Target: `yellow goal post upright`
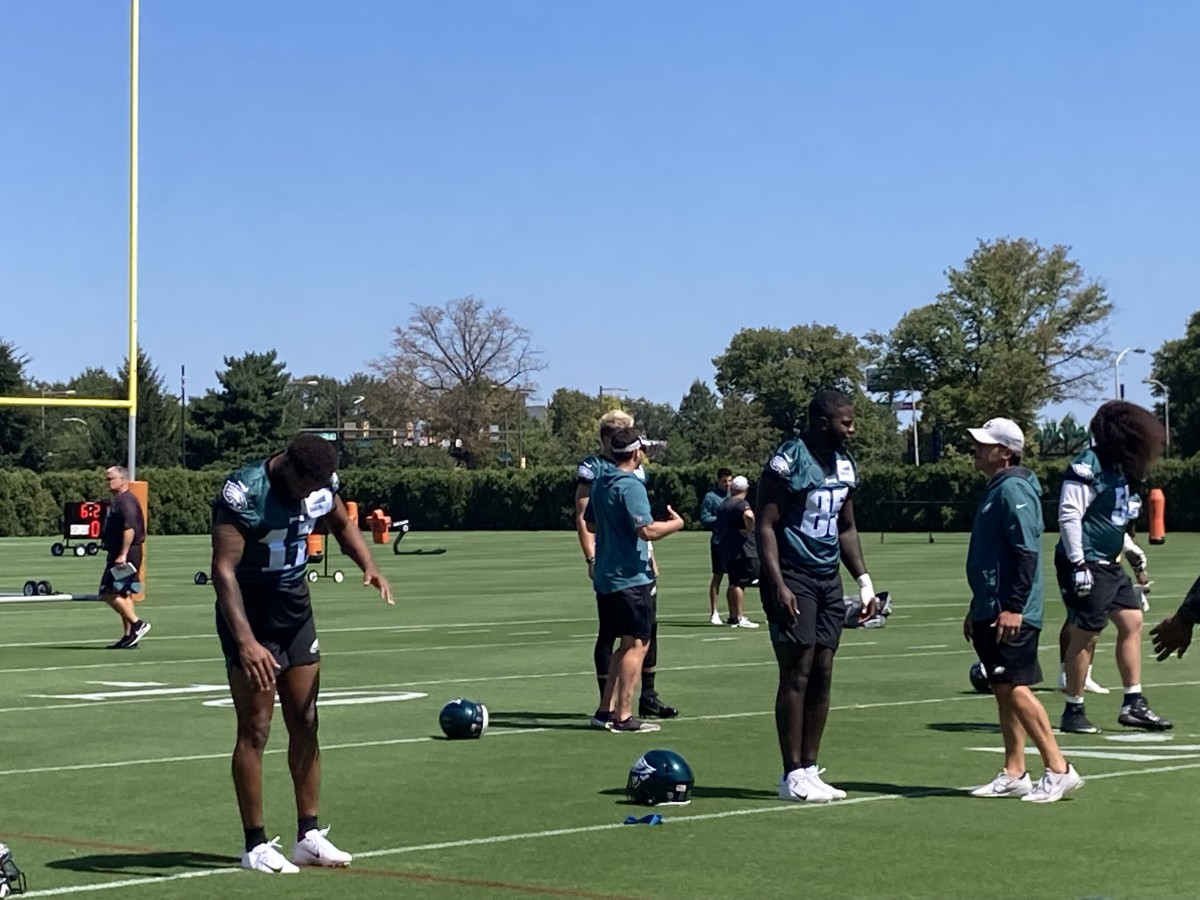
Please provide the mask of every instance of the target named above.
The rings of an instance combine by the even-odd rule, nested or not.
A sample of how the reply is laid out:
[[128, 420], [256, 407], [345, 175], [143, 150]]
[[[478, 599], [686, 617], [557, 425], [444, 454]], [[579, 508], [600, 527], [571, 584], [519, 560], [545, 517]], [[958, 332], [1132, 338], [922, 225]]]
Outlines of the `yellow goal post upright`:
[[[136, 480], [136, 425], [137, 421], [138, 355], [137, 323], [138, 301], [138, 170], [139, 104], [140, 0], [130, 0], [130, 116], [128, 240], [128, 326], [129, 356], [127, 394], [125, 399], [61, 397], [0, 396], [0, 406], [112, 408], [128, 410], [128, 449], [126, 466], [131, 482], [131, 490], [138, 499], [148, 525], [148, 484]], [[138, 580], [145, 586], [146, 555], [143, 547], [143, 558]]]

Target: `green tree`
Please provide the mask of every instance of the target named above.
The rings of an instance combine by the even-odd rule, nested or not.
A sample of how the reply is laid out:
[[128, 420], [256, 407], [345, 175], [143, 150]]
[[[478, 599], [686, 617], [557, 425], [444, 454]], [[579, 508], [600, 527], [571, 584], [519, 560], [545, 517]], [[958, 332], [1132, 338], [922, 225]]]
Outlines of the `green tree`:
[[942, 425], [950, 441], [965, 447], [965, 428], [996, 415], [1006, 415], [1030, 428], [1038, 410], [1047, 404], [1093, 395], [1111, 357], [1104, 341], [1106, 322], [1113, 308], [1103, 287], [1086, 276], [1079, 263], [1069, 258], [1067, 246], [1041, 247], [1037, 242], [1022, 238], [981, 242], [962, 268], [947, 270], [947, 286], [934, 303], [906, 313], [889, 335], [868, 335], [882, 357], [883, 390], [919, 390], [924, 421]]
[[599, 445], [598, 423], [601, 413], [597, 397], [575, 389], [559, 388], [552, 393], [547, 405], [547, 421], [550, 433], [558, 443], [562, 453], [568, 461], [574, 462], [596, 451]]
[[285, 425], [284, 408], [288, 401], [288, 377], [285, 364], [273, 350], [264, 353], [249, 352], [240, 357], [224, 357], [226, 370], [216, 373], [221, 388], [210, 390], [189, 405], [187, 441], [189, 460], [195, 466], [219, 465], [224, 468], [236, 467], [256, 458], [262, 458], [279, 449], [297, 429]]
[[821, 389], [840, 389], [857, 399], [868, 353], [856, 337], [831, 326], [814, 324], [795, 326], [786, 330], [770, 328], [744, 329], [735, 335], [725, 353], [714, 359], [717, 386], [724, 397], [734, 396], [746, 401], [755, 401], [775, 429], [784, 434], [792, 434], [805, 427], [808, 406], [814, 394]]
[[[143, 349], [138, 347], [138, 396], [136, 461], [139, 466], [175, 466], [181, 463], [181, 450], [178, 430], [180, 422], [178, 396], [168, 393], [163, 379]], [[125, 463], [128, 457], [128, 410], [96, 410], [93, 416], [76, 416], [88, 422], [88, 435], [95, 462], [105, 466]], [[103, 397], [126, 398], [128, 389], [129, 362], [126, 358], [115, 379], [111, 379], [103, 370], [86, 370], [88, 385], [76, 387], [80, 396]], [[92, 388], [104, 393], [89, 393]]]
[[[1200, 310], [1190, 315], [1184, 337], [1166, 342], [1153, 355], [1153, 377], [1167, 387], [1170, 401], [1171, 448], [1173, 456], [1190, 456], [1200, 451], [1200, 397], [1195, 388], [1200, 382]], [[1154, 386], [1155, 396], [1164, 396], [1161, 388]]]
[[[15, 407], [0, 407], [0, 467], [21, 467], [33, 469], [41, 468], [43, 454], [38, 448], [38, 425], [35, 415], [29, 408]], [[20, 354], [14, 344], [0, 340], [0, 396], [22, 396], [30, 393], [25, 370], [30, 358]]]

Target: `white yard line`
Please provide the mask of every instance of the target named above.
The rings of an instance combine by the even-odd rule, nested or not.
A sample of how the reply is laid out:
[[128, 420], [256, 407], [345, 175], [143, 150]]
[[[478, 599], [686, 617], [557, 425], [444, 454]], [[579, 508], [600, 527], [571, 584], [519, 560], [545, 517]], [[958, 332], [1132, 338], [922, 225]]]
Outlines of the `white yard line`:
[[[688, 815], [669, 815], [664, 818], [673, 826], [739, 817], [783, 813], [834, 814], [828, 811], [861, 804], [954, 794], [976, 785], [963, 787], [932, 789], [906, 794], [871, 795], [815, 805], [787, 803]], [[621, 823], [608, 822], [600, 824], [485, 836], [458, 840], [409, 845], [355, 853], [355, 859], [380, 858], [498, 844], [618, 830], [627, 827]], [[154, 884], [159, 885], [178, 880], [239, 872], [239, 868], [223, 867], [161, 876], [124, 879], [96, 884], [79, 885], [27, 892], [24, 896], [30, 898], [60, 896]], [[1200, 762], [1097, 774], [1085, 775], [1085, 781], [1156, 775], [1200, 768]]]

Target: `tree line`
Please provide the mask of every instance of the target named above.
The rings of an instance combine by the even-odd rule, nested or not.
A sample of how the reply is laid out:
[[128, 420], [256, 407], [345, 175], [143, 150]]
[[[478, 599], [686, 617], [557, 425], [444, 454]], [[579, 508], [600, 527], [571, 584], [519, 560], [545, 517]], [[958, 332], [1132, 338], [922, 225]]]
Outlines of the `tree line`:
[[[172, 390], [145, 350], [138, 350], [138, 465], [195, 469], [230, 468], [272, 451], [301, 429], [317, 430], [338, 444], [344, 466], [502, 467], [567, 465], [594, 450], [597, 417], [617, 404], [634, 414], [658, 461], [677, 466], [721, 461], [758, 464], [781, 439], [802, 427], [809, 397], [820, 388], [838, 387], [857, 401], [856, 455], [866, 463], [924, 462], [964, 454], [965, 428], [1000, 413], [1027, 424], [1030, 447], [1044, 455], [1068, 454], [1087, 444], [1086, 421], [1037, 422], [1037, 413], [1050, 403], [1099, 399], [1113, 363], [1107, 328], [1114, 307], [1100, 281], [1088, 276], [1062, 245], [1045, 248], [1032, 239], [979, 241], [969, 259], [946, 271], [946, 287], [929, 303], [904, 313], [890, 331], [855, 335], [824, 323], [739, 330], [713, 362], [711, 380], [698, 377], [676, 406], [642, 397], [607, 396], [559, 386], [542, 406], [528, 402], [546, 362], [527, 328], [473, 296], [435, 306], [415, 305], [408, 321], [395, 327], [391, 346], [348, 379], [291, 371], [273, 350], [225, 357], [217, 386], [192, 399]], [[44, 472], [93, 467], [126, 457], [127, 415], [124, 410], [0, 407], [0, 466]], [[1152, 356], [1156, 395], [1169, 391], [1172, 448], [1176, 456], [1200, 451], [1200, 399], [1191, 388], [1200, 372], [1200, 316], [1196, 312], [1181, 338], [1168, 341]], [[116, 373], [92, 367], [61, 383], [38, 380], [31, 360], [0, 337], [0, 395], [124, 397], [129, 360]], [[912, 404], [920, 408], [920, 425], [910, 428]]]

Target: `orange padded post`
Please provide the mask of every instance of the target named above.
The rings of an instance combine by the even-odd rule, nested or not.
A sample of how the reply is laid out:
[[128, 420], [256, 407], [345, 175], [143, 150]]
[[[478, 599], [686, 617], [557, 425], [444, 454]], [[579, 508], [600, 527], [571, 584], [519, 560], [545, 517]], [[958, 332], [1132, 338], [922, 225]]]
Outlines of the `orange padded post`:
[[135, 602], [145, 599], [147, 559], [148, 553], [149, 520], [148, 511], [148, 481], [130, 481], [129, 486], [130, 492], [136, 497], [141, 508], [147, 537], [142, 546], [142, 558], [136, 580], [143, 585], [143, 592], [129, 595]]
[[377, 508], [367, 516], [373, 536], [373, 542], [377, 544], [386, 544], [389, 539], [389, 528], [391, 523], [391, 519], [382, 510]]
[[345, 506], [350, 524], [356, 529], [360, 527], [359, 519], [358, 504], [354, 501], [345, 501]]
[[306, 542], [307, 555], [310, 562], [321, 562], [324, 552], [324, 546], [323, 535], [314, 532], [307, 535]]
[[1165, 495], [1161, 489], [1155, 488], [1150, 491], [1149, 498], [1149, 538], [1151, 544], [1165, 544], [1166, 533], [1165, 524]]

